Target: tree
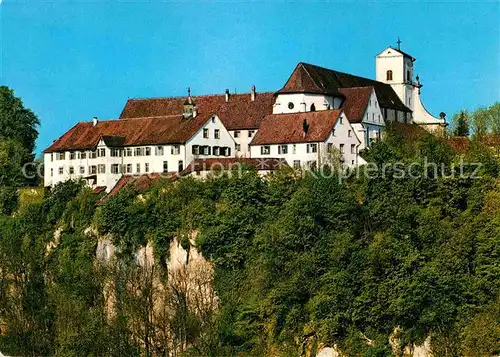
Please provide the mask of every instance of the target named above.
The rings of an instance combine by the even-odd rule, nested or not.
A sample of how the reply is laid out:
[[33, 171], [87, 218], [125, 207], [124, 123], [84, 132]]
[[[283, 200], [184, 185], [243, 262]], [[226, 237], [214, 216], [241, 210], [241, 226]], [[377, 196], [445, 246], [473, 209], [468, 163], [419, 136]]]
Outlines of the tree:
[[[35, 142], [38, 136], [37, 126], [40, 124], [39, 120], [35, 114], [30, 110], [24, 107], [22, 100], [14, 95], [14, 91], [6, 86], [0, 86], [0, 141], [8, 139], [19, 142], [27, 151], [30, 155], [32, 153], [35, 147]], [[26, 157], [26, 161], [31, 160], [31, 158]]]
[[454, 128], [453, 133], [456, 136], [468, 136], [469, 134], [469, 115], [467, 111], [465, 110], [461, 110], [461, 111], [453, 116], [452, 120]]
[[500, 102], [497, 102], [492, 105], [488, 107], [482, 107], [477, 109], [472, 113], [471, 118], [472, 127], [474, 134], [478, 136], [491, 133], [500, 134]]

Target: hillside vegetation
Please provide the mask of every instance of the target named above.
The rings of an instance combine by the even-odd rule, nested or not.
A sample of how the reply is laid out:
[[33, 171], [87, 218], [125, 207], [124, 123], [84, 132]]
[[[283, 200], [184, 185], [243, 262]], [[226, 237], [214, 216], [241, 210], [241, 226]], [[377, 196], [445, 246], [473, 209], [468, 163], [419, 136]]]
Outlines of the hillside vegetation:
[[[460, 162], [447, 145], [430, 135], [420, 135], [409, 142], [391, 133], [365, 156], [368, 163], [385, 164], [385, 177], [368, 178], [362, 173], [341, 180], [336, 173], [302, 173], [286, 170], [262, 179], [254, 172], [205, 180], [186, 179], [160, 182], [139, 193], [129, 186], [99, 205], [99, 198], [77, 181], [58, 185], [39, 202], [27, 203], [13, 215], [0, 217], [0, 352], [26, 356], [161, 356], [166, 354], [192, 356], [294, 356], [314, 354], [320, 346], [337, 346], [348, 356], [392, 356], [389, 337], [398, 326], [400, 346], [422, 343], [429, 335], [435, 356], [488, 356], [500, 353], [500, 186], [498, 161], [479, 145], [473, 142], [464, 162], [483, 162], [477, 179], [458, 177], [459, 170], [472, 174], [473, 165], [452, 166]], [[152, 319], [151, 278], [137, 273], [133, 252], [149, 243], [154, 247], [158, 281], [168, 280], [166, 260], [170, 243], [175, 236], [186, 249], [193, 243], [214, 266], [213, 288], [218, 298], [217, 311], [195, 311], [181, 291], [175, 290], [169, 298], [170, 308], [161, 321]], [[109, 236], [118, 250], [116, 263], [107, 267], [96, 260], [98, 237]], [[104, 292], [111, 281], [116, 297], [111, 315], [107, 312]], [[443, 163], [445, 177], [415, 164], [426, 162]], [[420, 174], [420, 178], [400, 177], [398, 170], [386, 164], [399, 162], [398, 166]], [[187, 239], [196, 231], [195, 241]]]

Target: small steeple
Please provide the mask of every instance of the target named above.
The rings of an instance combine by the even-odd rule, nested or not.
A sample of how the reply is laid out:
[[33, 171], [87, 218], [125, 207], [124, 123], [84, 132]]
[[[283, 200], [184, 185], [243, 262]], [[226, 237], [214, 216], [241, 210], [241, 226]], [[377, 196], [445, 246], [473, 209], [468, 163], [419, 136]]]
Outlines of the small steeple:
[[197, 108], [196, 104], [192, 98], [191, 93], [191, 88], [189, 87], [187, 88], [188, 96], [183, 106], [183, 117], [186, 118], [192, 117], [194, 118], [197, 114]]

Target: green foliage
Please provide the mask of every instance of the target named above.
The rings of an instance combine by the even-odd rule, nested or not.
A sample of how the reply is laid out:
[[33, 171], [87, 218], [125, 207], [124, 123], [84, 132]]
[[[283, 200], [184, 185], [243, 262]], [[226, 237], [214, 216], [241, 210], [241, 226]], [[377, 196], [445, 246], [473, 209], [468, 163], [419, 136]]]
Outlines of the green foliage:
[[31, 154], [35, 147], [35, 142], [38, 136], [37, 127], [40, 123], [35, 114], [30, 110], [25, 108], [21, 99], [15, 96], [13, 90], [5, 86], [0, 86], [0, 142], [8, 139], [18, 142], [22, 147], [26, 149], [27, 153]]
[[[0, 321], [9, 328], [0, 338], [0, 351], [16, 355], [107, 356], [166, 355], [174, 346], [186, 356], [273, 355], [302, 355], [320, 345], [337, 346], [351, 356], [387, 356], [393, 353], [387, 339], [398, 325], [401, 346], [422, 343], [429, 335], [436, 355], [480, 356], [498, 354], [498, 323], [500, 287], [500, 184], [498, 160], [474, 141], [464, 160], [484, 163], [477, 179], [447, 175], [460, 170], [460, 161], [441, 140], [425, 134], [408, 143], [392, 131], [375, 145], [364, 156], [369, 163], [398, 163], [405, 173], [411, 167], [419, 177], [401, 177], [392, 165], [375, 177], [353, 177], [341, 182], [335, 174], [330, 177], [287, 170], [262, 178], [253, 171], [204, 180], [162, 181], [139, 193], [129, 186], [103, 202], [80, 182], [66, 182], [55, 187], [42, 200], [21, 206], [13, 217], [0, 217]], [[213, 285], [219, 305], [218, 312], [196, 310], [189, 306], [186, 291], [166, 273], [169, 248], [174, 238], [186, 251], [193, 245], [214, 265]], [[111, 267], [105, 267], [95, 257], [99, 240], [87, 229], [92, 226], [101, 234], [109, 234], [120, 253]], [[136, 266], [134, 252], [149, 243], [154, 246], [156, 262], [154, 274]], [[161, 296], [169, 309], [163, 320], [154, 317], [153, 301]], [[157, 295], [153, 281], [170, 282], [171, 295]], [[108, 316], [104, 291], [115, 293], [112, 316]], [[438, 163], [439, 171], [425, 170], [428, 162]]]
[[4, 186], [0, 186], [0, 215], [10, 215], [17, 209], [19, 198], [19, 193], [17, 188], [15, 187]]
[[460, 112], [456, 114], [452, 117], [453, 133], [454, 136], [468, 136], [469, 134], [469, 124], [470, 120], [468, 112], [465, 110], [461, 110]]
[[475, 110], [470, 114], [471, 120], [471, 125], [474, 135], [481, 135], [489, 133], [500, 134], [500, 102], [497, 102], [492, 105], [488, 107], [482, 107]]

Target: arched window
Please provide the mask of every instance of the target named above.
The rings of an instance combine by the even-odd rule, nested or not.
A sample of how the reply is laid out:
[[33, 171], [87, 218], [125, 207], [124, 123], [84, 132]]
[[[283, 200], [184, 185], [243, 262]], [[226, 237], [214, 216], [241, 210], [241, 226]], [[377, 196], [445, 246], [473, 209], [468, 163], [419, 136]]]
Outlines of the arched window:
[[389, 81], [393, 79], [393, 74], [392, 70], [388, 70], [386, 74], [386, 80], [388, 80]]
[[314, 102], [312, 105], [311, 103], [310, 110], [312, 112], [316, 110]]

